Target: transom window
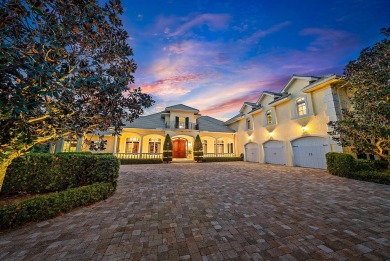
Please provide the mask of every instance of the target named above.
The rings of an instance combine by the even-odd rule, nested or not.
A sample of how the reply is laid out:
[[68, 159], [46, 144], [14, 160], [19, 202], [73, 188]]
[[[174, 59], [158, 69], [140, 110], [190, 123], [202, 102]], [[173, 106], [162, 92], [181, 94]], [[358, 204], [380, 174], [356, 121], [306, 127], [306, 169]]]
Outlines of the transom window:
[[215, 152], [219, 154], [223, 154], [224, 152], [224, 141], [222, 140], [217, 140], [215, 146]]
[[132, 154], [138, 153], [139, 149], [139, 138], [133, 137], [129, 137], [131, 138], [126, 138], [126, 145], [125, 152], [128, 153], [134, 153]]
[[302, 96], [301, 98], [296, 99], [296, 105], [298, 116], [302, 116], [307, 114], [307, 109], [305, 100]]
[[161, 139], [157, 138], [150, 138], [149, 141], [149, 153], [160, 153], [161, 149]]
[[267, 124], [271, 124], [273, 123], [273, 119], [272, 112], [271, 110], [267, 110], [266, 112], [266, 116]]

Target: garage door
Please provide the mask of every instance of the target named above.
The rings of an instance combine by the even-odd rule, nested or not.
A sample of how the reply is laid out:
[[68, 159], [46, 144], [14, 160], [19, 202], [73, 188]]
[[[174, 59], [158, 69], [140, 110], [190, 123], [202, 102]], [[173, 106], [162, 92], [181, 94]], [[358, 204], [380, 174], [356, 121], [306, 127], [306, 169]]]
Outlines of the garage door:
[[269, 141], [265, 143], [264, 142], [263, 148], [264, 146], [264, 162], [266, 163], [282, 165], [286, 165], [285, 148], [284, 143], [281, 141]]
[[245, 160], [249, 162], [259, 162], [259, 152], [258, 145], [255, 143], [249, 143], [245, 145]]
[[330, 152], [329, 144], [327, 139], [319, 137], [307, 137], [301, 138], [296, 140], [292, 142], [292, 146], [294, 155], [294, 165], [304, 167], [317, 168], [326, 169], [326, 156], [325, 158], [326, 153]]

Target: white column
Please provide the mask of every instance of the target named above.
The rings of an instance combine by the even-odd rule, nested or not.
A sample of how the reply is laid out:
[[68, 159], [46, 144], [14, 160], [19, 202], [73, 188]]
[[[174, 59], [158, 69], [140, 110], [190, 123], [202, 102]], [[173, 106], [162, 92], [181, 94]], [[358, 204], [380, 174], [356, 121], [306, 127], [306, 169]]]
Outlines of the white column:
[[117, 142], [117, 135], [114, 136], [114, 141], [113, 154], [115, 155], [116, 154]]
[[140, 158], [142, 158], [143, 144], [143, 142], [144, 136], [141, 136], [140, 143]]

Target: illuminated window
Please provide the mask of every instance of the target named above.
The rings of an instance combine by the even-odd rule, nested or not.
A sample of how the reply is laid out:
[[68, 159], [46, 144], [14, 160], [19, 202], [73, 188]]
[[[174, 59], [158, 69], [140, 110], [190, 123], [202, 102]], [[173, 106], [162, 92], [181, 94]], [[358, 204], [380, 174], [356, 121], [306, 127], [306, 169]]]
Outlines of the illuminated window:
[[177, 126], [181, 129], [184, 129], [185, 127], [185, 118], [183, 117], [179, 117], [179, 126]]
[[272, 114], [271, 110], [267, 110], [266, 112], [266, 116], [267, 124], [272, 124], [273, 122]]
[[139, 138], [133, 137], [129, 137], [131, 138], [126, 138], [126, 144], [125, 153], [134, 153], [132, 154], [138, 153], [139, 149]]
[[152, 138], [150, 139], [149, 140], [149, 153], [160, 153], [161, 149], [161, 139], [156, 138]]
[[304, 98], [298, 98], [296, 101], [296, 105], [298, 116], [302, 116], [307, 114], [307, 109], [306, 105], [305, 100]]
[[217, 140], [215, 146], [215, 153], [222, 154], [224, 153], [224, 141], [222, 140]]
[[227, 145], [228, 149], [228, 153], [234, 153], [233, 148], [233, 143], [228, 143]]
[[203, 153], [207, 153], [207, 140], [203, 140], [205, 141], [202, 141], [203, 149]]
[[76, 152], [77, 150], [77, 141], [64, 141], [63, 148], [62, 152]]

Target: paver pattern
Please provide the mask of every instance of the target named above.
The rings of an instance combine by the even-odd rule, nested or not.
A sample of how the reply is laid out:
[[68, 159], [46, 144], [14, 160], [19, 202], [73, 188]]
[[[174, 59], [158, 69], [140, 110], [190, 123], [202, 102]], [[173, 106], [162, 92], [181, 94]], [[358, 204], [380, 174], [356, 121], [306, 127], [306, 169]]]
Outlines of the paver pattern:
[[122, 166], [117, 192], [110, 198], [89, 207], [81, 208], [54, 219], [34, 224], [0, 234], [0, 260], [327, 260], [390, 260], [390, 186], [347, 179], [330, 175], [323, 170], [235, 162], [225, 163], [142, 165]]

